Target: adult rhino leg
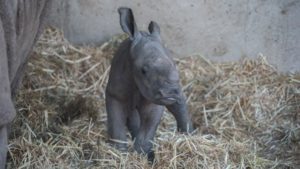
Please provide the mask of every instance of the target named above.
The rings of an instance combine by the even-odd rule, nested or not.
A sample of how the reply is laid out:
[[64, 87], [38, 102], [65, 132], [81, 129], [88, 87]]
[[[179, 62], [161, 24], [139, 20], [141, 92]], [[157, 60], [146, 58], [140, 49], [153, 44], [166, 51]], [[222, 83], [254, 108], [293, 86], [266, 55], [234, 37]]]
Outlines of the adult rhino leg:
[[12, 121], [16, 114], [14, 106], [11, 99], [11, 94], [10, 83], [8, 67], [7, 53], [6, 40], [5, 42], [4, 30], [3, 30], [1, 18], [0, 19], [0, 169], [4, 169], [6, 161], [7, 149], [7, 142], [8, 136], [7, 125]]
[[8, 135], [8, 131], [6, 125], [1, 127], [0, 128], [0, 169], [4, 169], [5, 168], [7, 153]]

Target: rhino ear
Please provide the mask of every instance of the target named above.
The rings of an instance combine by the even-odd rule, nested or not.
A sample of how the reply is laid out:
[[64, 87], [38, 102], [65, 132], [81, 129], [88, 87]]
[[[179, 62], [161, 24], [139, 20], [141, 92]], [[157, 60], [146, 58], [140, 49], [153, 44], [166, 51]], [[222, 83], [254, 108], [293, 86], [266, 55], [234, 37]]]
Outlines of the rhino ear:
[[120, 23], [122, 30], [130, 36], [130, 39], [134, 39], [138, 34], [138, 30], [134, 19], [133, 13], [131, 9], [126, 7], [121, 7], [117, 9], [120, 16]]
[[160, 37], [160, 28], [158, 24], [156, 22], [152, 21], [151, 21], [148, 27], [148, 29], [150, 33], [151, 34], [157, 37]]

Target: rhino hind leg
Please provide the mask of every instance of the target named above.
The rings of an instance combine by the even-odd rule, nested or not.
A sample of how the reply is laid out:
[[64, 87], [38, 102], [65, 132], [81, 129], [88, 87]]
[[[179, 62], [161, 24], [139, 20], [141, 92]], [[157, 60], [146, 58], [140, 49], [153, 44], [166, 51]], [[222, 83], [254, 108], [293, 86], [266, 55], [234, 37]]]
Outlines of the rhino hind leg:
[[187, 106], [186, 102], [185, 104], [185, 100], [183, 97], [182, 101], [174, 103], [174, 104], [166, 106], [167, 108], [175, 118], [177, 122], [177, 127], [178, 131], [188, 133], [192, 133], [194, 130], [191, 119], [188, 113]]

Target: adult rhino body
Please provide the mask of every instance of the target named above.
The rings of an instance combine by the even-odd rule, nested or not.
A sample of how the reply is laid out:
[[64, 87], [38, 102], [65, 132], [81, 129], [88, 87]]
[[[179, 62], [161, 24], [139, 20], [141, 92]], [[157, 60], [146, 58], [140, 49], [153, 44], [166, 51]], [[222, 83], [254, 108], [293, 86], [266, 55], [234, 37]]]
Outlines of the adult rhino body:
[[16, 113], [13, 102], [13, 98], [21, 81], [24, 74], [24, 69], [30, 53], [33, 47], [33, 46], [47, 21], [46, 20], [47, 13], [51, 11], [49, 9], [51, 0], [0, 0], [0, 169], [4, 169], [5, 167], [7, 151], [7, 146], [8, 126], [12, 121]]

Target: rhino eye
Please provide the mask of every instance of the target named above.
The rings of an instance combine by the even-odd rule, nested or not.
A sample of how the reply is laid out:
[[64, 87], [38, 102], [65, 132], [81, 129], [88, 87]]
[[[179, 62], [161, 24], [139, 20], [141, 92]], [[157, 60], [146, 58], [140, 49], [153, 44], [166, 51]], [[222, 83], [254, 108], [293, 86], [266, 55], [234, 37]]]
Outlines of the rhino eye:
[[141, 71], [142, 74], [145, 75], [146, 75], [147, 72], [145, 68], [142, 68]]

